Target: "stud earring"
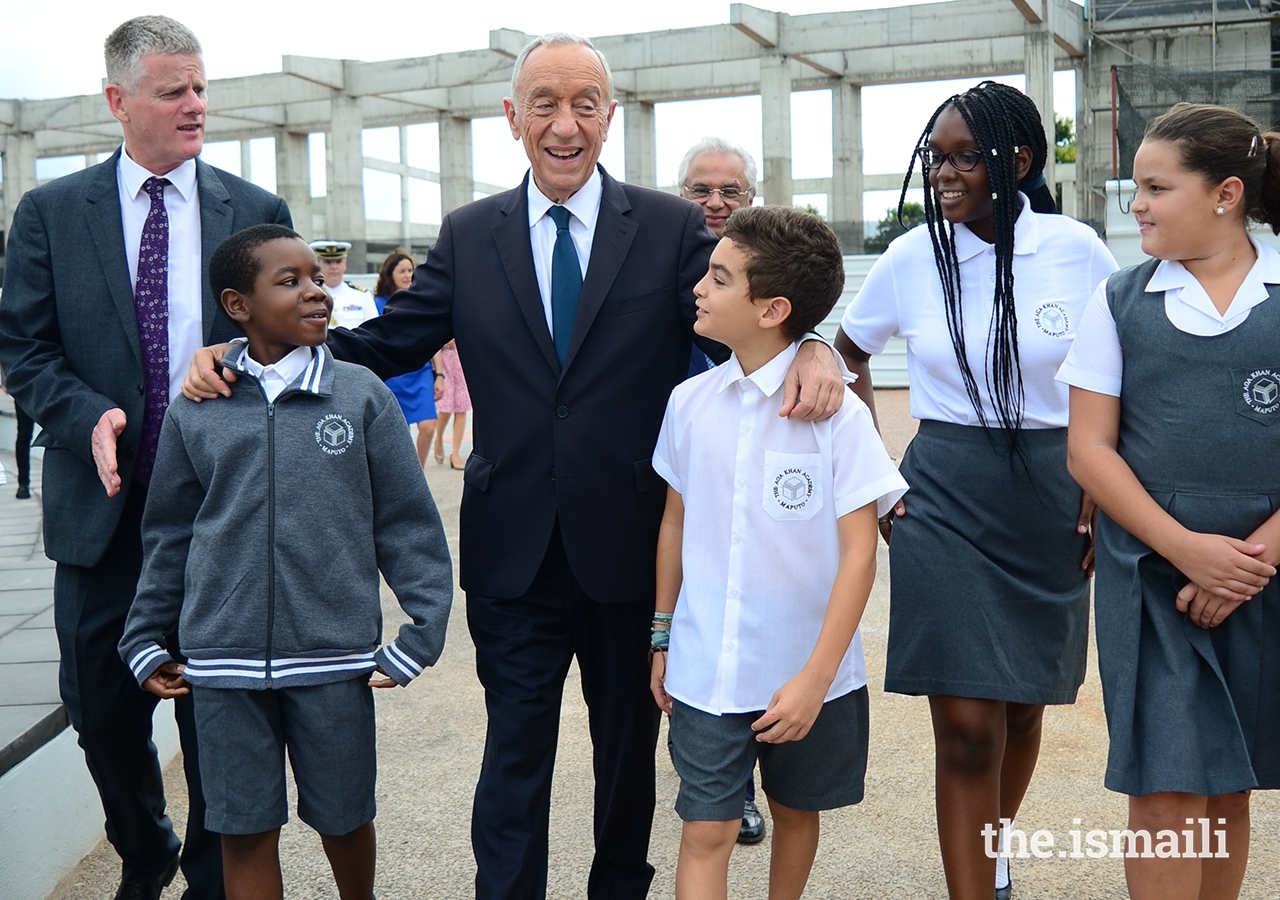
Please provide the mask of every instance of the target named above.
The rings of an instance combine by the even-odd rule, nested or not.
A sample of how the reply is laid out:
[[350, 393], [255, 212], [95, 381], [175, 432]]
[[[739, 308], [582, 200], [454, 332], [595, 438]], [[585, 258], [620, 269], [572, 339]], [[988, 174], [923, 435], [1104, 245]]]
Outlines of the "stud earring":
[[1225, 213], [1225, 210], [1223, 206], [1219, 206], [1217, 207], [1216, 208], [1216, 212], [1219, 216]]

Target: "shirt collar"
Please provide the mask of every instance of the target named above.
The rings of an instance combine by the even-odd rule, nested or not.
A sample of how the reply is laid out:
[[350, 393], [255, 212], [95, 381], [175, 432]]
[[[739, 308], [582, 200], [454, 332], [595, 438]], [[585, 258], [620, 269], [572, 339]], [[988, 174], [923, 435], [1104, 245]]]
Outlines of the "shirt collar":
[[[585, 184], [563, 204], [573, 216], [585, 225], [589, 233], [594, 233], [597, 218], [602, 197], [602, 178], [598, 167]], [[527, 191], [530, 228], [534, 227], [547, 213], [554, 203], [540, 191], [530, 171], [527, 181]]]
[[[155, 175], [128, 157], [127, 148], [122, 148], [119, 159], [119, 168], [128, 196], [135, 198], [142, 192], [145, 181]], [[189, 159], [162, 177], [167, 178], [185, 201], [189, 202], [194, 195], [196, 187], [196, 163], [194, 159]]]
[[286, 385], [293, 383], [313, 361], [315, 350], [307, 346], [298, 346], [275, 363], [264, 366], [252, 358], [246, 351], [241, 358], [241, 363], [245, 372], [259, 380], [269, 370], [281, 378]]
[[799, 348], [799, 343], [792, 343], [785, 348], [769, 361], [749, 375], [745, 375], [736, 354], [732, 354], [729, 360], [725, 365], [721, 392], [736, 384], [750, 382], [766, 396], [772, 396], [782, 385]]
[[[1280, 253], [1269, 246], [1260, 243], [1252, 234], [1248, 237], [1255, 250], [1257, 257], [1241, 286], [1239, 294], [1247, 289], [1251, 292], [1259, 289], [1265, 294], [1265, 284], [1280, 284]], [[1154, 293], [1185, 288], [1195, 281], [1194, 277], [1179, 260], [1161, 260], [1145, 288], [1145, 292]]]
[[[1021, 202], [1021, 208], [1014, 224], [1014, 255], [1026, 255], [1036, 253], [1038, 245], [1038, 222], [1034, 213], [1031, 209], [1029, 198], [1019, 191], [1018, 197]], [[954, 227], [957, 258], [958, 262], [965, 262], [994, 246], [975, 235], [963, 222]]]

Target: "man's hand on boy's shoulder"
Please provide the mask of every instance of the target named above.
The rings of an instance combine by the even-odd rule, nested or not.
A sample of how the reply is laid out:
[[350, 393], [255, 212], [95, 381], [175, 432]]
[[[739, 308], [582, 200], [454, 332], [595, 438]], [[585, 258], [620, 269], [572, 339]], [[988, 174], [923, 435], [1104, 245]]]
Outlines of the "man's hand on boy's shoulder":
[[167, 662], [162, 665], [141, 684], [143, 688], [162, 699], [170, 699], [190, 693], [190, 689], [182, 674], [185, 667], [177, 662]]
[[219, 396], [230, 397], [232, 392], [227, 383], [237, 381], [236, 374], [229, 369], [223, 369], [221, 379], [216, 369], [233, 344], [225, 343], [206, 347], [200, 348], [190, 362], [189, 371], [181, 387], [182, 393], [190, 400], [200, 402], [205, 399], [213, 399]]
[[374, 668], [373, 676], [381, 675], [381, 678], [375, 677], [370, 677], [369, 686], [373, 688], [393, 688], [398, 686], [397, 682], [391, 678], [380, 668]]
[[751, 725], [756, 734], [756, 740], [761, 742], [780, 743], [803, 739], [808, 733], [822, 708], [826, 693], [830, 686], [829, 679], [824, 684], [822, 678], [806, 668], [789, 680], [775, 692], [764, 714]]

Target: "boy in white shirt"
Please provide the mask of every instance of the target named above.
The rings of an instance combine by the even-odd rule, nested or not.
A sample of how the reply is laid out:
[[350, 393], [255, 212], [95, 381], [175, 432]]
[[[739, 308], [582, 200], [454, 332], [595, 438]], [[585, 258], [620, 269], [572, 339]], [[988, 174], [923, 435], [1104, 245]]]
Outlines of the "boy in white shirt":
[[878, 438], [868, 407], [852, 395], [829, 421], [793, 422], [779, 416], [783, 381], [800, 337], [823, 320], [844, 288], [840, 245], [832, 231], [815, 216], [783, 207], [750, 207], [735, 211], [698, 287], [696, 331], [731, 348], [730, 361], [677, 386], [669, 401], [652, 465], [670, 486], [658, 546], [652, 689], [659, 706], [671, 716], [672, 755], [682, 782], [675, 809], [684, 821], [676, 880], [676, 898], [726, 897], [728, 861], [739, 830], [743, 789], [758, 757], [774, 823], [770, 881], [772, 899], [801, 896], [817, 848], [820, 812], [861, 801], [867, 754], [867, 689], [858, 625], [874, 580], [877, 522], [908, 489]]

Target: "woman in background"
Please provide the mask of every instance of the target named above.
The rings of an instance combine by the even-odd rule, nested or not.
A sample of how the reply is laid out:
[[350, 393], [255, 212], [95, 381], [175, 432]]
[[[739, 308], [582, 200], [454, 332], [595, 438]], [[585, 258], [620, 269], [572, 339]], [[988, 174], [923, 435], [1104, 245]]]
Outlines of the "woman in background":
[[[435, 391], [433, 383], [439, 378], [429, 363], [418, 371], [388, 379], [386, 383], [398, 400], [407, 422], [417, 424], [416, 448], [420, 466], [425, 463], [436, 425]], [[380, 268], [374, 299], [380, 315], [384, 310], [387, 300], [398, 290], [409, 288], [416, 263], [406, 250], [398, 248], [387, 256]]]
[[455, 418], [449, 465], [454, 469], [462, 469], [463, 465], [460, 450], [465, 433], [467, 414], [471, 407], [468, 391], [454, 341], [450, 340], [433, 359], [433, 364], [443, 377], [436, 379], [437, 389], [436, 393], [437, 407], [440, 414], [435, 433], [434, 451], [437, 463], [443, 464], [443, 436], [451, 415]]

